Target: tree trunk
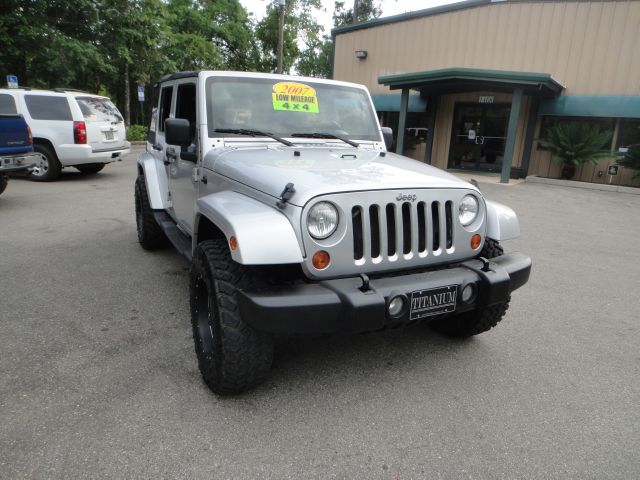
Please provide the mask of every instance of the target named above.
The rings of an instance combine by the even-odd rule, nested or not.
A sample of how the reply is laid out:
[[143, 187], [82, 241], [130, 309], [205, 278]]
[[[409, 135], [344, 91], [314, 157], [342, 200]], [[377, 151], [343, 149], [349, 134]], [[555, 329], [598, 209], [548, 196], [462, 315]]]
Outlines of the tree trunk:
[[124, 80], [124, 107], [125, 123], [126, 127], [130, 127], [130, 92], [129, 71], [129, 67], [128, 62], [125, 63]]

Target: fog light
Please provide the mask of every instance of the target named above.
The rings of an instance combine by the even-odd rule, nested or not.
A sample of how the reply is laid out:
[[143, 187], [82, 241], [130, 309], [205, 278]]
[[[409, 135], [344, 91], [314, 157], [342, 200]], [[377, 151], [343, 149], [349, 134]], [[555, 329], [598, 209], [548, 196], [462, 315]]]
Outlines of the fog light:
[[481, 236], [478, 234], [474, 234], [471, 238], [470, 247], [474, 250], [480, 247], [481, 243]]
[[314, 267], [319, 270], [322, 270], [328, 267], [330, 263], [330, 255], [325, 251], [322, 250], [315, 253], [312, 258], [312, 263]]
[[405, 302], [403, 296], [396, 296], [389, 302], [388, 307], [388, 312], [391, 317], [396, 317], [400, 315], [403, 311], [405, 306]]
[[461, 299], [463, 303], [469, 303], [474, 299], [475, 295], [475, 289], [476, 291], [474, 284], [467, 284], [462, 290]]

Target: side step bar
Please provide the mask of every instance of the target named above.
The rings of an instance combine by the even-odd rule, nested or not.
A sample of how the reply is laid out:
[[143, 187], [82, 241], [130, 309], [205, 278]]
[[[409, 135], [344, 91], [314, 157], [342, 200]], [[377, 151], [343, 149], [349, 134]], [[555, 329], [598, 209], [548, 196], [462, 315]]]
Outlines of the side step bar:
[[190, 263], [192, 260], [192, 242], [190, 237], [181, 231], [171, 217], [164, 210], [154, 210], [154, 216], [157, 223], [163, 231], [169, 240], [183, 257], [185, 257]]

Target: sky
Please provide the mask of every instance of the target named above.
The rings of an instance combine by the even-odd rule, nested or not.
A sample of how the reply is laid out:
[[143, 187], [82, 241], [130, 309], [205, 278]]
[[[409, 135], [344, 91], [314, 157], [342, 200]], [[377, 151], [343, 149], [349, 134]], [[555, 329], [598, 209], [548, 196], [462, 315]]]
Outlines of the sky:
[[[460, 0], [377, 0], [381, 5], [382, 13], [382, 17], [384, 17], [446, 4], [455, 3]], [[271, 0], [239, 0], [251, 14], [252, 12], [257, 19], [261, 19], [264, 15], [267, 7], [271, 2]], [[328, 34], [332, 27], [332, 17], [334, 5], [334, 0], [321, 0], [326, 11], [320, 13], [318, 20], [325, 28], [325, 33]], [[345, 6], [349, 7], [353, 7], [353, 0], [345, 0]]]

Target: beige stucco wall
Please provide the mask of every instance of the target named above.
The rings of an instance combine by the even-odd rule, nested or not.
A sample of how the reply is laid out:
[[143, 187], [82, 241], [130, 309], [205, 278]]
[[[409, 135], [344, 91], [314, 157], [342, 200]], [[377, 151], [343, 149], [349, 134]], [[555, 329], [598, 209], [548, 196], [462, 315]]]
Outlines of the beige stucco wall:
[[[640, 95], [640, 1], [600, 1], [510, 2], [498, 3], [420, 18], [336, 35], [334, 78], [366, 84], [373, 93], [388, 93], [389, 89], [378, 84], [377, 79], [381, 75], [454, 67], [465, 67], [551, 73], [554, 78], [567, 87], [565, 94]], [[367, 60], [357, 60], [354, 54], [355, 50], [368, 50]]]

